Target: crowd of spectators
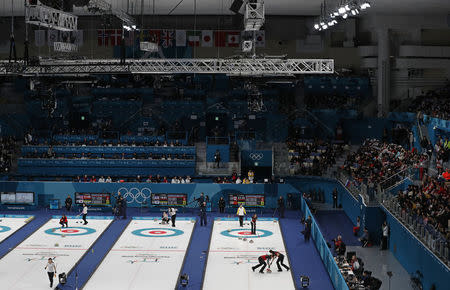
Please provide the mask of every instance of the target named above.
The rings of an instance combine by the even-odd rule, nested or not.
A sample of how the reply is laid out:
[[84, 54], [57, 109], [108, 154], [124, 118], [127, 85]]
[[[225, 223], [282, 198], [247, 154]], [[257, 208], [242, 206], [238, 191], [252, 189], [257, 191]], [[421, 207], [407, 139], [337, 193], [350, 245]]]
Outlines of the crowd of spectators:
[[117, 154], [110, 154], [80, 153], [69, 154], [63, 153], [54, 153], [51, 146], [47, 151], [48, 152], [38, 153], [36, 149], [34, 152], [24, 154], [23, 158], [30, 158], [53, 159], [79, 159], [83, 160], [90, 159], [101, 159], [132, 160], [193, 160], [194, 156], [190, 154], [167, 154], [145, 153], [135, 153], [129, 154], [125, 153]]
[[397, 199], [402, 209], [412, 215], [417, 221], [421, 223], [427, 228], [429, 232], [433, 233], [434, 240], [439, 240], [443, 242], [450, 242], [450, 233], [448, 229], [448, 222], [450, 218], [450, 185], [445, 179], [441, 179], [425, 176], [420, 185], [409, 185], [406, 191], [398, 191]]
[[72, 181], [76, 182], [95, 183], [93, 182], [103, 183], [122, 182], [155, 183], [160, 183], [183, 184], [188, 184], [193, 182], [190, 176], [174, 176], [171, 178], [166, 176], [154, 175], [156, 176], [150, 175], [148, 177], [144, 177], [139, 175], [134, 178], [113, 178], [110, 176], [100, 176], [100, 177], [84, 175], [85, 176], [78, 176]]
[[376, 184], [381, 182], [411, 166], [415, 168], [422, 168], [422, 170], [428, 167], [429, 156], [426, 154], [421, 154], [414, 150], [409, 151], [405, 149], [400, 145], [382, 142], [375, 139], [367, 139], [357, 151], [348, 155], [344, 163], [343, 168], [355, 181]]
[[14, 138], [12, 137], [0, 137], [0, 172], [3, 173], [9, 173], [11, 169], [12, 161], [12, 156], [16, 146], [16, 142]]
[[328, 168], [336, 163], [336, 158], [344, 152], [345, 145], [342, 143], [331, 144], [317, 140], [288, 140], [287, 144], [289, 152], [289, 160], [295, 174], [321, 176]]
[[418, 112], [420, 116], [426, 115], [437, 118], [445, 120], [450, 120], [450, 85], [446, 85], [448, 86], [438, 91], [430, 91], [419, 96], [415, 99], [409, 107], [407, 111], [414, 112]]

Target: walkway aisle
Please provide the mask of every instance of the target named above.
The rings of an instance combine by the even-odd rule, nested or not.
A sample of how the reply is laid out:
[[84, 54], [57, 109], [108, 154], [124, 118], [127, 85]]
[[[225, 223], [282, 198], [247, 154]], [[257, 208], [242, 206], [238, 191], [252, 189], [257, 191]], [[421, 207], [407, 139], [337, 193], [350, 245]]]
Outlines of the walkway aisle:
[[61, 289], [77, 289], [81, 289], [81, 286], [84, 285], [103, 260], [126, 227], [131, 220], [129, 218], [125, 220], [115, 220], [92, 247], [90, 252], [85, 255], [68, 276], [67, 283], [64, 285], [57, 285]]
[[309, 290], [333, 290], [334, 288], [328, 274], [317, 250], [312, 239], [307, 243], [305, 242], [302, 233], [303, 227], [300, 222], [301, 218], [300, 212], [288, 212], [285, 219], [281, 219], [280, 223], [281, 229], [289, 258], [290, 265], [296, 280], [296, 284], [299, 285], [299, 276], [304, 275], [310, 277], [310, 283]]
[[200, 221], [198, 218], [192, 234], [190, 245], [187, 251], [182, 270], [181, 274], [185, 273], [189, 275], [189, 283], [187, 287], [178, 286], [178, 289], [189, 289], [196, 290], [201, 289], [206, 265], [207, 254], [209, 247], [212, 231], [212, 226], [214, 218], [214, 214], [208, 214], [208, 222], [207, 226], [200, 226]]

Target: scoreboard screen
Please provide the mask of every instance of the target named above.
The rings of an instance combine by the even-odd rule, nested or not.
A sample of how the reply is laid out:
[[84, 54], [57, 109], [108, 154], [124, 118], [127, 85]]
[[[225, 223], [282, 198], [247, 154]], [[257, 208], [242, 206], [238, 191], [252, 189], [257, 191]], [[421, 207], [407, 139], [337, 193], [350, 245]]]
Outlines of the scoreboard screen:
[[235, 207], [239, 206], [241, 204], [245, 206], [252, 207], [261, 207], [265, 206], [265, 198], [264, 194], [229, 194], [229, 205]]
[[153, 193], [151, 199], [152, 205], [159, 206], [185, 206], [187, 203], [187, 194], [177, 194], [173, 193], [173, 194], [169, 193], [165, 194], [166, 193]]
[[102, 206], [110, 206], [111, 204], [111, 194], [109, 193], [75, 193], [75, 203], [80, 205], [84, 203], [87, 205]]

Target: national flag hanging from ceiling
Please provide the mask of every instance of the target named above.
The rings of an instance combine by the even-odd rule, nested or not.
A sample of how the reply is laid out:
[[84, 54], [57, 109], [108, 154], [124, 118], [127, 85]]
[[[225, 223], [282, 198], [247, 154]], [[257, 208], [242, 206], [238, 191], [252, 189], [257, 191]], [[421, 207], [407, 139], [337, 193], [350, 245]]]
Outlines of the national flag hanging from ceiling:
[[199, 46], [200, 44], [201, 31], [187, 31], [187, 38], [188, 46]]
[[174, 34], [175, 34], [173, 30], [162, 30], [161, 39], [161, 46], [165, 48], [171, 47], [174, 46]]

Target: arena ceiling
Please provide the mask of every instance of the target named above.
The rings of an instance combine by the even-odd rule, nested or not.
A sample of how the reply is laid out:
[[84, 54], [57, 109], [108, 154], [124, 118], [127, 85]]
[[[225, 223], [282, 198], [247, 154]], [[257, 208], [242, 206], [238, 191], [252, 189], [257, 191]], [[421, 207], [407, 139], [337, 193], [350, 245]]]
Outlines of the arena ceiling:
[[[372, 8], [369, 13], [396, 14], [446, 14], [450, 13], [450, 0], [369, 0], [372, 4]], [[194, 14], [194, 0], [104, 0], [112, 4], [114, 8], [130, 11], [130, 14], [141, 14], [141, 8], [142, 2], [144, 7], [144, 14], [154, 14], [166, 15], [181, 1], [177, 8], [171, 13], [174, 15], [190, 15]], [[320, 12], [320, 6], [323, 0], [265, 0], [266, 14], [271, 15], [318, 15]], [[233, 14], [228, 10], [234, 0], [196, 0], [196, 10], [198, 15], [210, 15]], [[23, 15], [23, 1], [17, 0], [4, 0], [0, 2], [0, 11], [2, 16], [6, 16], [11, 15], [11, 5], [14, 5], [13, 10], [15, 15]], [[340, 1], [338, 0], [329, 0], [326, 5], [333, 6]], [[84, 14], [82, 9], [76, 8], [74, 14]], [[84, 0], [71, 0], [75, 2]]]

